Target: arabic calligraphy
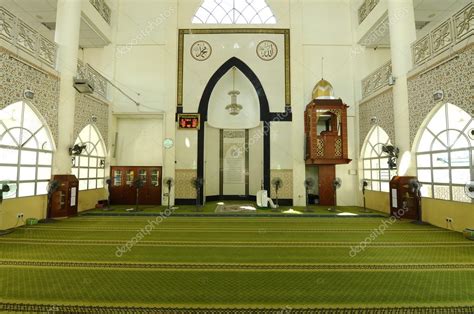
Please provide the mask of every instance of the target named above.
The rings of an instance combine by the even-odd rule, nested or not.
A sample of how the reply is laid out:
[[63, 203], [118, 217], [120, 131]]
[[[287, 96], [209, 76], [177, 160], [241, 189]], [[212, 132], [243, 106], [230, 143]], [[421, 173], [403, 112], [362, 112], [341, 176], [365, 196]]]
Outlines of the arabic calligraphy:
[[200, 61], [204, 61], [208, 59], [211, 56], [212, 52], [212, 48], [210, 44], [208, 42], [204, 41], [196, 41], [191, 47], [191, 52], [190, 50], [191, 55], [195, 60]]
[[278, 52], [278, 48], [276, 44], [272, 41], [268, 40], [265, 40], [260, 42], [257, 46], [257, 53], [258, 57], [265, 61], [270, 61], [274, 59], [277, 56]]

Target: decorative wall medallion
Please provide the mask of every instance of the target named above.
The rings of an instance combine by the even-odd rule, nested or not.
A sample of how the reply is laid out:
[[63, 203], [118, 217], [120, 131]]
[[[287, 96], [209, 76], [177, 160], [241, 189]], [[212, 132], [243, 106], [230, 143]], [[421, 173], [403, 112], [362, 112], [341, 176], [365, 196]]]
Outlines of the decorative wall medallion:
[[265, 61], [270, 61], [274, 59], [277, 56], [278, 52], [278, 48], [276, 44], [272, 41], [268, 40], [264, 40], [259, 43], [256, 50], [258, 57]]
[[208, 59], [211, 56], [212, 52], [212, 48], [210, 44], [208, 42], [204, 41], [196, 41], [191, 47], [190, 51], [191, 55], [195, 60], [200, 61], [204, 61]]

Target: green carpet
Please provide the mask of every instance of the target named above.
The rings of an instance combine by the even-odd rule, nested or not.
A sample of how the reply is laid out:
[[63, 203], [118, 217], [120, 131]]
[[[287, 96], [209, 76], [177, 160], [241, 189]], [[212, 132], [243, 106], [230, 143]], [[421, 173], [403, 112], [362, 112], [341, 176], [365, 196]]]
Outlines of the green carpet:
[[[474, 313], [474, 243], [463, 238], [461, 234], [427, 225], [416, 225], [406, 221], [397, 221], [373, 239], [369, 236], [388, 218], [240, 217], [167, 217], [151, 231], [142, 233], [155, 217], [81, 216], [52, 223], [23, 227], [8, 235], [0, 237], [0, 311], [88, 313], [313, 313]], [[357, 254], [350, 254], [351, 250], [365, 239], [367, 246]], [[134, 236], [138, 241], [117, 255]]]

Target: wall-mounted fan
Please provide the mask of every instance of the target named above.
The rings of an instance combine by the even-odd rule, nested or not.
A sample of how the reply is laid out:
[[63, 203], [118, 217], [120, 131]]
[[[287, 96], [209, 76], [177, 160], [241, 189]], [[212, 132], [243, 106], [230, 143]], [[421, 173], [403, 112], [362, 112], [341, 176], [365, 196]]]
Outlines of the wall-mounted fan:
[[75, 144], [74, 146], [69, 148], [69, 154], [72, 156], [82, 155], [81, 154], [86, 147], [86, 145], [85, 144], [79, 145], [80, 144]]
[[275, 190], [275, 195], [276, 199], [275, 204], [276, 208], [279, 207], [278, 193], [281, 188], [282, 188], [283, 184], [283, 182], [281, 178], [280, 177], [276, 177], [271, 180], [271, 183]]
[[472, 181], [468, 183], [465, 186], [465, 191], [466, 195], [472, 199], [474, 199], [474, 181]]
[[382, 151], [387, 154], [389, 158], [388, 159], [387, 163], [389, 167], [389, 169], [396, 169], [397, 167], [397, 161], [399, 154], [399, 148], [396, 147], [392, 145], [383, 145], [382, 147]]
[[191, 179], [191, 183], [194, 188], [195, 188], [196, 192], [196, 210], [199, 211], [200, 211], [200, 207], [201, 203], [200, 198], [201, 194], [201, 190], [204, 184], [204, 182], [203, 178], [197, 177], [195, 177]]
[[310, 191], [312, 190], [316, 183], [314, 179], [315, 178], [306, 178], [304, 182], [305, 189], [306, 193], [306, 207], [305, 211], [309, 212], [314, 211], [308, 206], [310, 206], [309, 197]]
[[165, 177], [163, 180], [163, 185], [167, 187], [168, 192], [167, 193], [168, 205], [168, 209], [172, 208], [171, 207], [170, 203], [171, 197], [171, 189], [174, 184], [174, 179], [171, 177]]
[[337, 190], [341, 188], [342, 186], [342, 179], [338, 177], [334, 179], [332, 183], [334, 195], [334, 198], [335, 206], [328, 209], [328, 211], [335, 212], [339, 212], [339, 210], [337, 208]]

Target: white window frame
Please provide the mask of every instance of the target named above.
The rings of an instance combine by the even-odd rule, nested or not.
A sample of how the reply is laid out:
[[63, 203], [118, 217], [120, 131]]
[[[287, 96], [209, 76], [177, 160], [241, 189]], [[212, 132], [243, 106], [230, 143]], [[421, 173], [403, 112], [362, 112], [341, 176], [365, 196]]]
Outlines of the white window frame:
[[[423, 197], [467, 203], [474, 203], [463, 191], [466, 183], [470, 181], [474, 181], [474, 140], [470, 139], [468, 133], [474, 126], [474, 118], [466, 112], [454, 104], [446, 103], [433, 110], [433, 114], [429, 117], [428, 121], [421, 131], [416, 151], [417, 173], [419, 180], [423, 184], [422, 193]], [[464, 124], [454, 123], [450, 123], [450, 108], [460, 111], [471, 118]], [[451, 162], [453, 154], [461, 152], [467, 152], [468, 156], [468, 166], [456, 166]], [[432, 129], [435, 124], [433, 119], [440, 113], [444, 114], [446, 128], [440, 131], [433, 131]], [[465, 171], [470, 177], [463, 183], [456, 183], [457, 179], [452, 177], [454, 171]], [[422, 143], [425, 134], [433, 136], [429, 150], [421, 150], [420, 146], [428, 143]], [[462, 136], [469, 143], [469, 147], [459, 148], [452, 148]], [[442, 182], [435, 179], [435, 174], [441, 172], [448, 173], [447, 182]], [[446, 166], [435, 165], [434, 157], [437, 161], [441, 161], [439, 155], [447, 155], [448, 161], [441, 160], [446, 163]], [[443, 145], [445, 149], [433, 149], [433, 145], [437, 142]], [[451, 139], [450, 134], [458, 133], [459, 134], [453, 142]], [[429, 157], [429, 164], [420, 162], [420, 160], [426, 161]], [[448, 193], [441, 193], [442, 190]], [[453, 192], [456, 189], [458, 193]], [[445, 133], [446, 137], [442, 137]]]
[[[10, 178], [0, 178], [0, 181], [8, 181], [11, 191], [4, 194], [4, 199], [24, 197], [28, 197], [47, 194], [47, 185], [51, 177], [52, 171], [53, 153], [55, 148], [50, 131], [45, 121], [33, 105], [24, 101], [19, 101], [4, 108], [2, 112], [7, 114], [0, 121], [0, 152], [0, 156], [6, 153], [6, 151], [14, 151], [17, 155], [16, 163], [10, 163], [5, 160], [0, 159], [0, 167], [16, 167], [16, 179]], [[28, 179], [22, 179], [22, 170], [34, 168], [34, 178]], [[35, 154], [34, 161], [26, 162], [22, 162], [22, 156], [27, 153]], [[22, 186], [34, 184], [34, 193], [24, 193]], [[9, 110], [19, 105], [21, 106], [21, 113], [17, 114], [14, 110], [10, 113], [12, 118], [8, 118]], [[6, 135], [15, 142], [15, 145], [6, 145], [1, 141], [5, 139]], [[25, 121], [25, 112], [28, 108], [32, 113], [32, 121]], [[36, 143], [36, 148], [28, 147], [24, 146], [31, 142]], [[37, 137], [42, 133], [43, 139], [41, 144]], [[36, 129], [30, 129], [34, 124], [36, 124]], [[14, 134], [15, 130], [19, 130], [18, 134]], [[26, 134], [30, 134], [27, 138], [23, 138]], [[46, 160], [41, 163], [40, 160]], [[42, 174], [42, 178], [38, 177]], [[11, 121], [8, 124], [7, 120]]]
[[[79, 179], [79, 190], [86, 190], [99, 189], [104, 187], [105, 173], [105, 164], [107, 152], [106, 153], [105, 143], [100, 133], [93, 124], [89, 124], [81, 130], [76, 140], [74, 145], [87, 145], [80, 155], [72, 156], [72, 173]], [[94, 132], [97, 139], [96, 141], [92, 142], [92, 132]], [[103, 155], [99, 154], [100, 149], [103, 153]]]
[[[392, 145], [388, 134], [379, 126], [374, 126], [370, 131], [365, 139], [363, 148], [361, 153], [362, 165], [363, 170], [362, 175], [363, 179], [368, 181], [369, 184], [367, 188], [368, 190], [385, 192], [389, 192], [389, 182], [397, 173], [397, 169], [390, 169], [388, 163], [389, 158], [388, 154], [382, 152], [382, 147], [385, 145]], [[388, 179], [382, 179], [382, 172], [388, 173]], [[374, 133], [376, 137], [375, 141], [372, 140]], [[373, 166], [378, 163], [377, 167]], [[386, 140], [381, 140], [382, 138]], [[368, 155], [371, 157], [366, 157]]]
[[273, 13], [273, 12], [266, 2], [266, 0], [204, 0], [193, 17], [192, 22], [194, 24], [272, 24], [276, 24], [276, 18]]

